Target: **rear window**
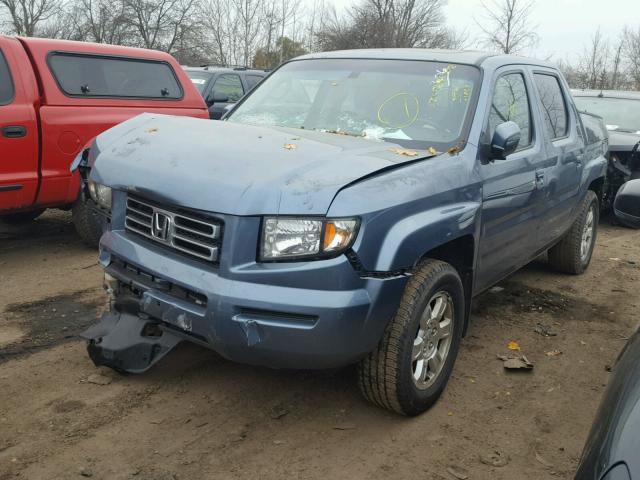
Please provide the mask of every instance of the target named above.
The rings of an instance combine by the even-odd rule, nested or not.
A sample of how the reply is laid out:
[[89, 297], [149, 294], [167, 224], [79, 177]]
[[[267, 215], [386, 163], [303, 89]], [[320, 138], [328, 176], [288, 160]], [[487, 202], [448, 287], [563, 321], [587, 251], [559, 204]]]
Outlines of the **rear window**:
[[65, 53], [54, 53], [49, 56], [48, 61], [51, 70], [59, 86], [64, 93], [71, 96], [158, 99], [180, 99], [184, 94], [171, 66], [164, 62], [129, 58]]
[[14, 87], [11, 75], [9, 69], [8, 65], [2, 51], [0, 51], [0, 105], [5, 105], [11, 103], [14, 97]]

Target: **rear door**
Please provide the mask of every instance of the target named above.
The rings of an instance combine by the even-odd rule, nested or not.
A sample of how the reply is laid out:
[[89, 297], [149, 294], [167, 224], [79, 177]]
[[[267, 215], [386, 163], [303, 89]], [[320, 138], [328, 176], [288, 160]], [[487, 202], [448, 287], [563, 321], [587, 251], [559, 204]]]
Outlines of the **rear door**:
[[30, 67], [26, 56], [17, 60], [14, 51], [21, 48], [13, 39], [0, 39], [0, 212], [27, 207], [35, 201], [38, 184], [38, 136], [35, 109], [32, 98], [30, 102], [25, 89], [32, 83], [22, 80], [20, 65]]
[[209, 97], [206, 102], [210, 105], [209, 109], [210, 119], [220, 119], [229, 105], [235, 103], [242, 98], [245, 92], [240, 76], [235, 73], [222, 73], [217, 76], [214, 83]]
[[482, 229], [479, 250], [479, 266], [476, 281], [478, 291], [486, 288], [523, 265], [530, 260], [534, 246], [536, 222], [535, 213], [535, 162], [544, 152], [544, 145], [538, 134], [532, 111], [531, 91], [532, 87], [523, 67], [509, 66], [498, 70], [493, 85], [483, 143], [489, 146], [497, 125], [512, 120], [521, 128], [521, 139], [517, 150], [504, 160], [493, 160], [481, 157], [480, 170], [483, 181]]
[[541, 249], [548, 246], [563, 235], [571, 226], [577, 204], [585, 150], [584, 138], [579, 131], [581, 127], [575, 109], [571, 108], [571, 101], [557, 72], [551, 69], [536, 68], [533, 72], [537, 105], [547, 140], [545, 143], [546, 157], [543, 161], [536, 163], [536, 175], [537, 187], [540, 191], [538, 241], [537, 247]]

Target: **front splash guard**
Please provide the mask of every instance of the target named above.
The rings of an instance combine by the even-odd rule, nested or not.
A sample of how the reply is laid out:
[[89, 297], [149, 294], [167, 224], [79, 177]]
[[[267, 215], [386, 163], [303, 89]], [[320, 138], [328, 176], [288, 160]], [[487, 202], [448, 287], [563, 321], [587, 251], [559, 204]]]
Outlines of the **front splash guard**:
[[155, 329], [162, 335], [143, 335], [146, 326], [154, 323], [134, 315], [115, 311], [104, 314], [99, 323], [90, 327], [80, 335], [88, 341], [87, 349], [90, 357], [96, 366], [107, 366], [116, 370], [131, 373], [141, 373], [147, 370], [169, 352], [180, 342], [181, 338], [164, 328]]

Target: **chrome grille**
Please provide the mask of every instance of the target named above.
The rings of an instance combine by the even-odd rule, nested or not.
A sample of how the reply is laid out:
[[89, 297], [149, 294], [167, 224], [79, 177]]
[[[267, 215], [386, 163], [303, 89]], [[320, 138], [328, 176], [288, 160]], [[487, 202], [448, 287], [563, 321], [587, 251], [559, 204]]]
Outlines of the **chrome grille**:
[[191, 215], [160, 207], [145, 200], [130, 196], [128, 196], [126, 206], [125, 228], [128, 230], [171, 248], [198, 258], [214, 262], [218, 261], [222, 229], [221, 223], [211, 219], [201, 219]]

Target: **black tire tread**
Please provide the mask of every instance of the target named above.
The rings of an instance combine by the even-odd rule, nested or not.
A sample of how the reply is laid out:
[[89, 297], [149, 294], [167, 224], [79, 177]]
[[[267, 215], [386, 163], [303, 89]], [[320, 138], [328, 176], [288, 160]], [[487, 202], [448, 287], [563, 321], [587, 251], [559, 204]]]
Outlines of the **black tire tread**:
[[595, 210], [596, 214], [593, 241], [595, 245], [596, 238], [599, 208], [597, 195], [593, 191], [589, 190], [585, 196], [580, 207], [579, 213], [570, 229], [558, 243], [548, 250], [548, 263], [556, 270], [565, 273], [577, 275], [583, 273], [586, 267], [582, 262], [580, 255], [580, 247], [582, 236], [583, 226], [590, 206], [595, 200], [596, 204]]
[[94, 210], [88, 203], [89, 201], [81, 197], [77, 200], [72, 209], [72, 220], [77, 233], [86, 245], [92, 247], [98, 247], [101, 235], [102, 237], [104, 220]]
[[423, 291], [430, 288], [433, 280], [444, 272], [458, 272], [449, 264], [440, 260], [427, 259], [420, 264], [407, 284], [398, 309], [393, 319], [388, 325], [377, 348], [361, 361], [358, 367], [358, 383], [361, 391], [365, 398], [376, 405], [403, 415], [412, 414], [403, 408], [400, 400], [399, 377], [400, 371], [399, 359], [401, 346], [406, 340], [408, 333], [407, 325], [411, 322], [411, 315], [421, 297]]

